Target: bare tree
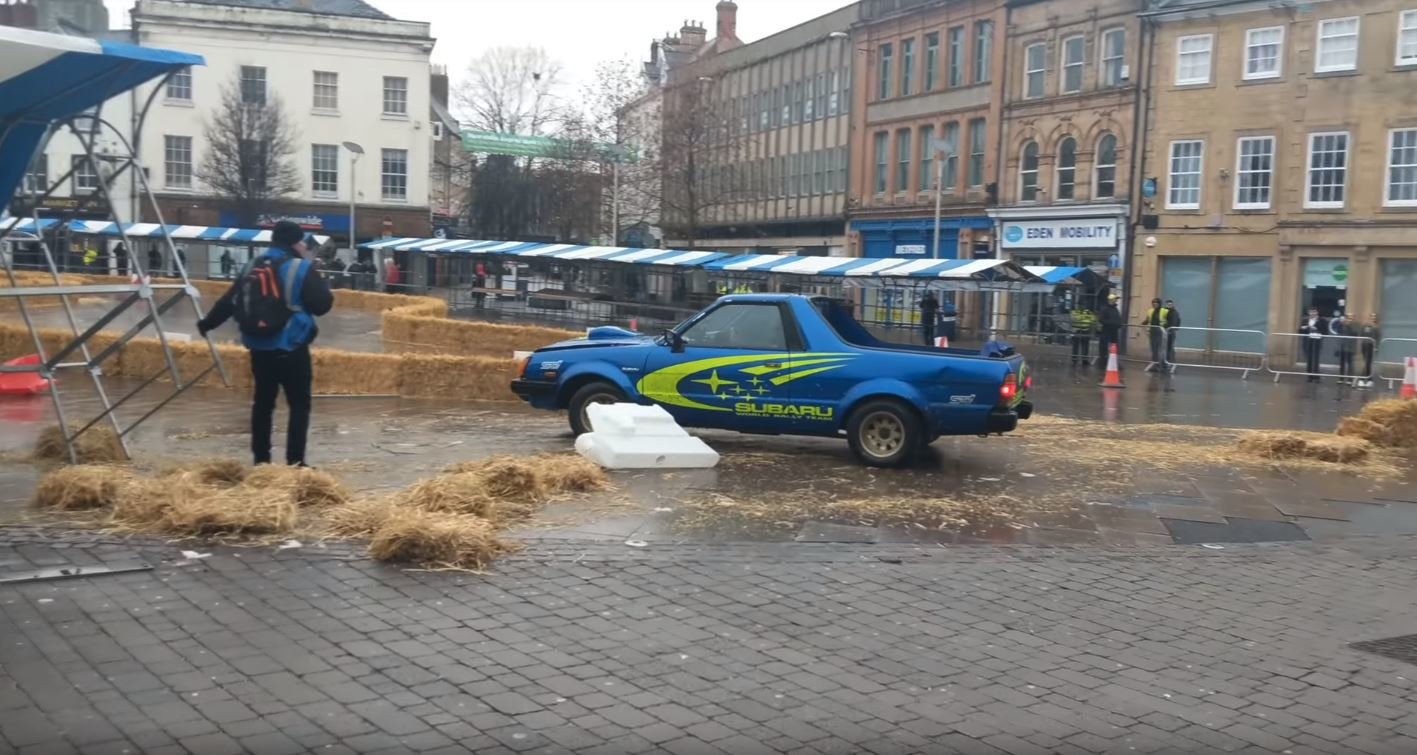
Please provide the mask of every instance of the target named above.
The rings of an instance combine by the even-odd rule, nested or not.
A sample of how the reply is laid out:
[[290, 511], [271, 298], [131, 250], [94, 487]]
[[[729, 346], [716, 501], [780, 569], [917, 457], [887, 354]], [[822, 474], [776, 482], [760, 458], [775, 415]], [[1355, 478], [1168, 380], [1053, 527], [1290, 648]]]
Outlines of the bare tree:
[[254, 226], [262, 214], [275, 210], [283, 198], [298, 191], [300, 187], [300, 174], [292, 159], [296, 151], [297, 134], [287, 119], [280, 98], [261, 89], [243, 90], [239, 75], [222, 88], [220, 105], [205, 121], [206, 150], [195, 172], [200, 181], [215, 194], [223, 198], [241, 225]]
[[498, 47], [487, 51], [470, 62], [463, 81], [454, 92], [454, 101], [461, 122], [474, 131], [537, 136], [546, 135], [560, 122], [563, 109], [554, 92], [559, 83], [561, 68], [544, 49], [529, 47]]
[[661, 149], [657, 163], [662, 183], [660, 201], [664, 224], [668, 232], [684, 240], [689, 249], [696, 245], [705, 222], [710, 219], [729, 220], [736, 203], [746, 196], [738, 164], [744, 144], [735, 138], [724, 106], [712, 100], [703, 81], [699, 81], [678, 86], [665, 92], [661, 116]]
[[[600, 62], [592, 84], [585, 88], [581, 99], [585, 112], [567, 126], [578, 138], [600, 145], [599, 165], [607, 191], [602, 192], [602, 214], [606, 235], [618, 244], [625, 231], [640, 226], [658, 226], [660, 219], [660, 178], [658, 156], [660, 148], [659, 91], [647, 87], [634, 62], [627, 59]], [[618, 192], [614, 185], [618, 168]]]

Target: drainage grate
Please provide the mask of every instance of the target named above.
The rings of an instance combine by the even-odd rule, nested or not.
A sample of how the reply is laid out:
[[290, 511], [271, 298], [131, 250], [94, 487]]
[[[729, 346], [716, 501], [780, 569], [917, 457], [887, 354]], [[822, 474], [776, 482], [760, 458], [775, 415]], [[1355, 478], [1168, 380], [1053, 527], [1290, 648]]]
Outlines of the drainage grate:
[[1417, 634], [1352, 643], [1349, 647], [1353, 649], [1412, 664], [1417, 666]]
[[1251, 543], [1301, 541], [1310, 539], [1303, 529], [1291, 522], [1277, 522], [1225, 516], [1226, 524], [1161, 518], [1162, 522], [1177, 544], [1226, 543]]

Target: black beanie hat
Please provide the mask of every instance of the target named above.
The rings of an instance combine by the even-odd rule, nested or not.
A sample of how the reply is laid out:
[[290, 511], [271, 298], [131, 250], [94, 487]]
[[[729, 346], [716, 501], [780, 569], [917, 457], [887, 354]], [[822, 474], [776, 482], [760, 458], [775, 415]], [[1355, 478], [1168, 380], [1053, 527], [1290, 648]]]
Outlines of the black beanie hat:
[[279, 248], [289, 250], [297, 243], [303, 240], [306, 232], [296, 223], [288, 220], [281, 220], [276, 223], [271, 234], [272, 245]]

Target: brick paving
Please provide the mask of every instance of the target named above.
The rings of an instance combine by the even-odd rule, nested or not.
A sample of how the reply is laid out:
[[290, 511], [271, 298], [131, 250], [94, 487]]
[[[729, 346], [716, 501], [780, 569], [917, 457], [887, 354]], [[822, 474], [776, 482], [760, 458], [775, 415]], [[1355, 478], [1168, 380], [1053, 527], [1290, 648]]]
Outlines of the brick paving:
[[1407, 538], [1355, 539], [1339, 543], [1106, 549], [801, 545], [650, 547], [541, 541], [498, 564], [496, 575], [405, 572], [369, 562], [350, 549], [218, 549], [196, 565], [176, 565], [177, 547], [149, 541], [113, 542], [17, 528], [0, 531], [0, 572], [73, 564], [149, 562], [153, 572], [0, 586], [0, 752], [207, 753], [643, 753], [1150, 753], [1244, 752], [1404, 754], [1417, 751], [1417, 667], [1348, 649], [1348, 643], [1417, 632], [1417, 541]]

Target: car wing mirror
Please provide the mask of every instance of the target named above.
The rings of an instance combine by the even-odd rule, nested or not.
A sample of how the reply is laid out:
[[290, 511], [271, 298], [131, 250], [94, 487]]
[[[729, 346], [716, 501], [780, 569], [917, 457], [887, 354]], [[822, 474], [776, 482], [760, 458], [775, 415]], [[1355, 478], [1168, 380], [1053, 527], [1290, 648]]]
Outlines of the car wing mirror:
[[683, 336], [676, 331], [671, 329], [664, 332], [664, 338], [666, 345], [668, 345], [673, 353], [682, 353], [685, 347]]

